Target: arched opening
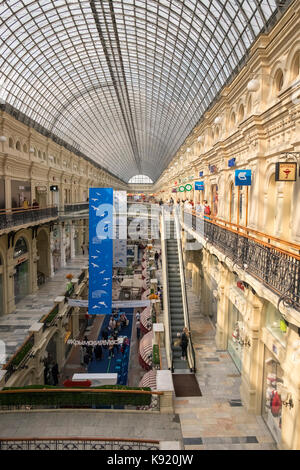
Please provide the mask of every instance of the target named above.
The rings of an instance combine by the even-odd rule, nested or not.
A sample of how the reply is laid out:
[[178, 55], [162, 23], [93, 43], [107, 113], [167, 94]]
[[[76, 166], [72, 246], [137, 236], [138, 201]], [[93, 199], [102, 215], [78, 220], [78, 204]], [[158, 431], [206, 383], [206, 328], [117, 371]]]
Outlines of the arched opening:
[[235, 204], [235, 187], [233, 183], [233, 182], [230, 183], [229, 198], [229, 218], [230, 222], [234, 222]]
[[13, 257], [15, 262], [14, 287], [15, 304], [21, 301], [24, 297], [30, 293], [30, 272], [28, 247], [25, 238], [20, 237], [15, 244]]
[[20, 141], [17, 141], [16, 144], [16, 150], [20, 151], [21, 150], [21, 146]]
[[231, 115], [230, 124], [233, 128], [234, 127], [236, 122], [236, 116], [234, 111]]
[[211, 215], [216, 217], [218, 213], [218, 186], [217, 184], [213, 184], [211, 187]]
[[281, 90], [283, 86], [284, 78], [283, 73], [281, 69], [278, 69], [275, 75], [274, 80], [274, 89], [276, 94], [281, 91]]
[[298, 51], [293, 59], [292, 63], [291, 72], [291, 79], [294, 80], [300, 75], [300, 51]]
[[153, 184], [153, 182], [147, 175], [139, 174], [140, 175], [136, 175], [129, 179], [128, 184]]
[[37, 264], [37, 278], [38, 286], [44, 285], [46, 278], [50, 276], [49, 255], [49, 239], [48, 235], [45, 230], [40, 230], [37, 237], [37, 253], [39, 258]]
[[239, 122], [241, 122], [244, 118], [244, 106], [242, 103], [239, 108], [238, 119], [239, 117]]
[[23, 152], [26, 153], [27, 153], [28, 149], [26, 144], [24, 144], [23, 147]]
[[14, 148], [13, 139], [11, 138], [9, 138], [9, 148]]
[[276, 201], [277, 195], [275, 178], [275, 174], [272, 174], [269, 181], [267, 195], [267, 203], [266, 208], [267, 206], [266, 228], [266, 233], [271, 234], [275, 233], [274, 232], [274, 226], [276, 214]]

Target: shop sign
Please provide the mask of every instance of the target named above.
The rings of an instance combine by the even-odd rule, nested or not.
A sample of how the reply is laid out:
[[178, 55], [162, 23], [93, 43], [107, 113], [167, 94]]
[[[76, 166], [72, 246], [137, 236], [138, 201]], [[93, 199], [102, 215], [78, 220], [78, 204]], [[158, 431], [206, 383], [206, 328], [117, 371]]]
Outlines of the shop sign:
[[59, 190], [57, 185], [51, 185], [50, 187], [50, 191], [58, 191]]
[[236, 163], [236, 158], [231, 158], [233, 159], [229, 159], [228, 162], [228, 167], [234, 167]]
[[296, 181], [297, 167], [297, 163], [295, 162], [285, 163], [287, 162], [277, 162], [275, 165], [275, 181]]
[[187, 191], [191, 191], [192, 189], [192, 185], [191, 184], [187, 184], [186, 186], [185, 184], [185, 190]]
[[177, 188], [172, 188], [172, 193], [176, 193], [178, 191]]
[[37, 186], [36, 189], [38, 192], [47, 192], [47, 187], [45, 186]]
[[185, 190], [185, 186], [179, 186], [178, 191], [180, 192], [184, 192]]
[[17, 259], [16, 265], [18, 265], [26, 261], [27, 259], [28, 261], [28, 256], [28, 255], [21, 258]]
[[204, 190], [204, 182], [202, 182], [198, 181], [200, 182], [195, 182], [195, 190]]
[[235, 186], [247, 186], [251, 185], [251, 170], [235, 170]]
[[203, 177], [204, 171], [200, 171], [199, 173], [199, 177]]

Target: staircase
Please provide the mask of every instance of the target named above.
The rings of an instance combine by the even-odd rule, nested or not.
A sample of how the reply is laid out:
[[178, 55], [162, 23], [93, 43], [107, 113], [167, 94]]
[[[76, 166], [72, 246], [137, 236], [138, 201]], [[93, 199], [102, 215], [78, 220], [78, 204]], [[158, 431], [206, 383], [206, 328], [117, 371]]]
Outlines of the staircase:
[[[168, 280], [169, 290], [168, 288], [169, 298], [170, 318], [171, 324], [172, 344], [173, 364], [174, 370], [179, 369], [189, 369], [188, 362], [181, 359], [181, 350], [180, 346], [174, 347], [174, 340], [178, 339], [176, 333], [181, 332], [184, 327], [184, 322], [183, 303], [181, 285], [179, 265], [177, 240], [171, 238], [166, 241], [167, 253], [167, 262]], [[174, 221], [170, 220], [170, 232], [172, 237], [174, 231]]]

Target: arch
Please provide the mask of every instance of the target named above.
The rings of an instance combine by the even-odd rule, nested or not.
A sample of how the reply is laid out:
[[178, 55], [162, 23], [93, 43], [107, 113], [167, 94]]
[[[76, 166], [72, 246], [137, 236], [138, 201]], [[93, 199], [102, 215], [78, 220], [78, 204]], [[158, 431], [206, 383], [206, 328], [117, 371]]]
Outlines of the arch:
[[236, 115], [234, 111], [232, 111], [230, 119], [230, 126], [233, 126], [234, 127], [236, 123]]
[[31, 248], [29, 237], [23, 232], [21, 232], [15, 242], [14, 247], [14, 252], [13, 257], [15, 262], [14, 269], [15, 270], [14, 277], [14, 289], [15, 305], [20, 301], [27, 295], [31, 292], [30, 282], [31, 266], [30, 258]]
[[11, 136], [9, 139], [9, 148], [14, 148], [14, 144], [13, 139]]
[[134, 176], [129, 179], [128, 184], [153, 184], [153, 183], [152, 179], [148, 176], [143, 174], [138, 174]]
[[282, 90], [284, 82], [284, 76], [283, 72], [281, 68], [278, 68], [275, 73], [274, 75], [273, 84], [273, 94], [277, 94]]
[[238, 119], [240, 123], [244, 118], [245, 112], [245, 111], [243, 103], [241, 103], [239, 107], [238, 114]]
[[291, 69], [291, 76], [292, 80], [294, 80], [298, 78], [300, 74], [300, 51], [297, 51], [293, 59]]
[[21, 146], [20, 141], [17, 141], [16, 144], [16, 150], [20, 151], [21, 150]]
[[43, 228], [38, 231], [37, 240], [37, 253], [39, 258], [37, 264], [37, 269], [38, 287], [45, 283], [47, 277], [50, 277], [51, 272], [50, 271], [50, 241], [49, 234], [46, 229]]

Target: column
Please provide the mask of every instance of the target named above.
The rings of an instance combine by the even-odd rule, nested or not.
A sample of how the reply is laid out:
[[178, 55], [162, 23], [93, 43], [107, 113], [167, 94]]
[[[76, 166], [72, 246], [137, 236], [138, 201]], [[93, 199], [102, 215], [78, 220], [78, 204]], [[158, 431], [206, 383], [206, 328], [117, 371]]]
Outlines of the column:
[[71, 259], [75, 257], [75, 226], [72, 222], [70, 225], [70, 249]]
[[15, 307], [14, 286], [14, 271], [15, 267], [14, 266], [13, 251], [13, 247], [12, 247], [7, 250], [7, 260], [6, 258], [7, 266], [7, 313], [11, 313], [15, 311]]
[[32, 242], [32, 248], [31, 257], [29, 260], [30, 265], [31, 269], [31, 279], [32, 293], [34, 293], [38, 291], [37, 278], [37, 260], [38, 256], [37, 249], [37, 240], [35, 236]]
[[12, 202], [11, 191], [11, 179], [8, 175], [4, 177], [5, 181], [5, 208], [8, 209], [6, 210], [11, 209]]
[[263, 359], [264, 361], [263, 343], [259, 340], [263, 303], [257, 296], [250, 291], [248, 291], [247, 298], [247, 309], [244, 316], [245, 334], [245, 342], [243, 354], [242, 379], [242, 383], [240, 389], [242, 401], [248, 411], [257, 414], [261, 414], [262, 379], [263, 371]]
[[217, 315], [216, 334], [215, 338], [217, 347], [217, 349], [226, 350], [227, 348], [228, 324], [228, 290], [229, 286], [228, 275], [228, 270], [219, 262], [219, 267], [220, 279], [218, 287], [218, 300]]
[[59, 226], [60, 234], [60, 241], [61, 267], [65, 267], [66, 266], [66, 262], [65, 243], [65, 234], [64, 225], [63, 223]]

